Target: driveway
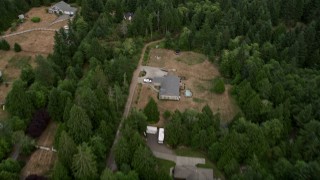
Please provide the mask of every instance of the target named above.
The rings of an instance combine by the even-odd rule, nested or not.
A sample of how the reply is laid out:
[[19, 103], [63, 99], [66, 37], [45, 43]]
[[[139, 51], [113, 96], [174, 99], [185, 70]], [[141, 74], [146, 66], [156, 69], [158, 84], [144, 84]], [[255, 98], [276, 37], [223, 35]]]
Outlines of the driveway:
[[147, 134], [147, 145], [149, 146], [153, 153], [155, 157], [175, 162], [177, 166], [194, 166], [194, 167], [198, 164], [205, 164], [205, 159], [203, 158], [190, 157], [182, 156], [178, 156], [168, 147], [164, 144], [157, 144], [158, 136], [156, 133], [155, 135], [151, 134]]
[[150, 45], [163, 41], [163, 39], [155, 41], [151, 42], [150, 42], [144, 46], [144, 47], [140, 56], [140, 59], [138, 64], [138, 68], [134, 71], [131, 82], [130, 86], [129, 93], [125, 107], [123, 115], [123, 118], [122, 118], [118, 127], [114, 141], [112, 146], [110, 150], [109, 156], [108, 156], [106, 164], [107, 164], [107, 167], [113, 171], [115, 171], [117, 168], [114, 158], [114, 149], [115, 145], [119, 139], [121, 134], [120, 135], [120, 130], [122, 126], [124, 119], [128, 117], [131, 108], [131, 104], [133, 99], [133, 95], [134, 93], [138, 82], [137, 81], [140, 72], [141, 66], [139, 65], [141, 65], [145, 52], [146, 48]]
[[138, 77], [138, 83], [144, 83], [143, 80], [145, 78], [150, 78], [152, 79], [156, 77], [162, 77], [168, 74], [168, 72], [162, 70], [161, 68], [148, 66], [140, 66], [139, 68], [140, 72], [143, 71], [147, 72], [146, 73], [146, 75], [142, 77]]

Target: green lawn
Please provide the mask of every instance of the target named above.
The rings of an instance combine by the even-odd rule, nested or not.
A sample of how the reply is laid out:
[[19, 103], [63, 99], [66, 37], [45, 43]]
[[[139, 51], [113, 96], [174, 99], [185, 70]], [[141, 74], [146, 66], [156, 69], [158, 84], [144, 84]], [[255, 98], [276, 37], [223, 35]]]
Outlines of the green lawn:
[[28, 66], [31, 60], [31, 57], [29, 56], [16, 56], [12, 57], [9, 61], [9, 65], [8, 63], [9, 66], [21, 69]]
[[195, 157], [205, 158], [206, 164], [197, 164], [197, 167], [204, 168], [208, 168], [213, 169], [213, 170], [215, 177], [218, 177], [223, 180], [225, 179], [223, 174], [222, 173], [216, 166], [212, 161], [210, 161], [204, 153], [193, 149], [184, 147], [185, 148], [179, 148], [175, 150], [175, 153], [180, 156], [184, 156]]
[[170, 168], [175, 166], [175, 163], [171, 161], [160, 159], [157, 158], [158, 163], [159, 167], [159, 169], [163, 171], [164, 172], [168, 172], [166, 173], [170, 174]]
[[194, 97], [195, 98], [192, 98], [194, 102], [198, 103], [202, 103], [206, 102], [206, 100]]

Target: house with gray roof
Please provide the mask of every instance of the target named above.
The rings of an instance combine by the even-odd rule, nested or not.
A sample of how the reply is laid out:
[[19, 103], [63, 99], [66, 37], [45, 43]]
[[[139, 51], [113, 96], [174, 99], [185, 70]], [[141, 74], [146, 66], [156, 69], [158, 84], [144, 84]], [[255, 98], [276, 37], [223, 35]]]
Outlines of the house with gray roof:
[[63, 1], [60, 1], [49, 8], [48, 11], [50, 13], [62, 14], [69, 15], [74, 15], [76, 13], [77, 9], [77, 8], [72, 7], [68, 4]]
[[166, 75], [168, 76], [154, 78], [153, 81], [153, 82], [155, 86], [159, 86], [160, 85], [159, 95], [159, 99], [164, 100], [180, 100], [180, 78], [174, 75]]

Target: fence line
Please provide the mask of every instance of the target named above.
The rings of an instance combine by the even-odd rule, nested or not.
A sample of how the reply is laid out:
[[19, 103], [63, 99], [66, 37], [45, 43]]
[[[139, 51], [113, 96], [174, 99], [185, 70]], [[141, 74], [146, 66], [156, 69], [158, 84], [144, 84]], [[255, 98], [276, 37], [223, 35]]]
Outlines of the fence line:
[[48, 151], [57, 152], [57, 150], [52, 147], [51, 148], [43, 146], [38, 146], [37, 144], [35, 147], [39, 149]]
[[6, 38], [8, 37], [22, 34], [34, 31], [53, 31], [55, 32], [59, 30], [57, 29], [43, 28], [33, 28], [35, 29], [31, 29], [19, 32], [13, 33], [6, 35], [0, 37], [2, 38]]

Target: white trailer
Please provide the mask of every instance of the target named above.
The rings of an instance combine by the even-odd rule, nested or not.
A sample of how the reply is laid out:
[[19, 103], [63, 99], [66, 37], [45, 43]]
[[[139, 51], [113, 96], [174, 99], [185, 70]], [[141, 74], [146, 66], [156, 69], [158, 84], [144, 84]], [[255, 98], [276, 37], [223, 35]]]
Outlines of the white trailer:
[[164, 128], [159, 128], [158, 142], [159, 144], [163, 144], [164, 138]]
[[157, 127], [151, 126], [147, 126], [147, 128], [146, 133], [149, 134], [157, 134], [158, 131]]

